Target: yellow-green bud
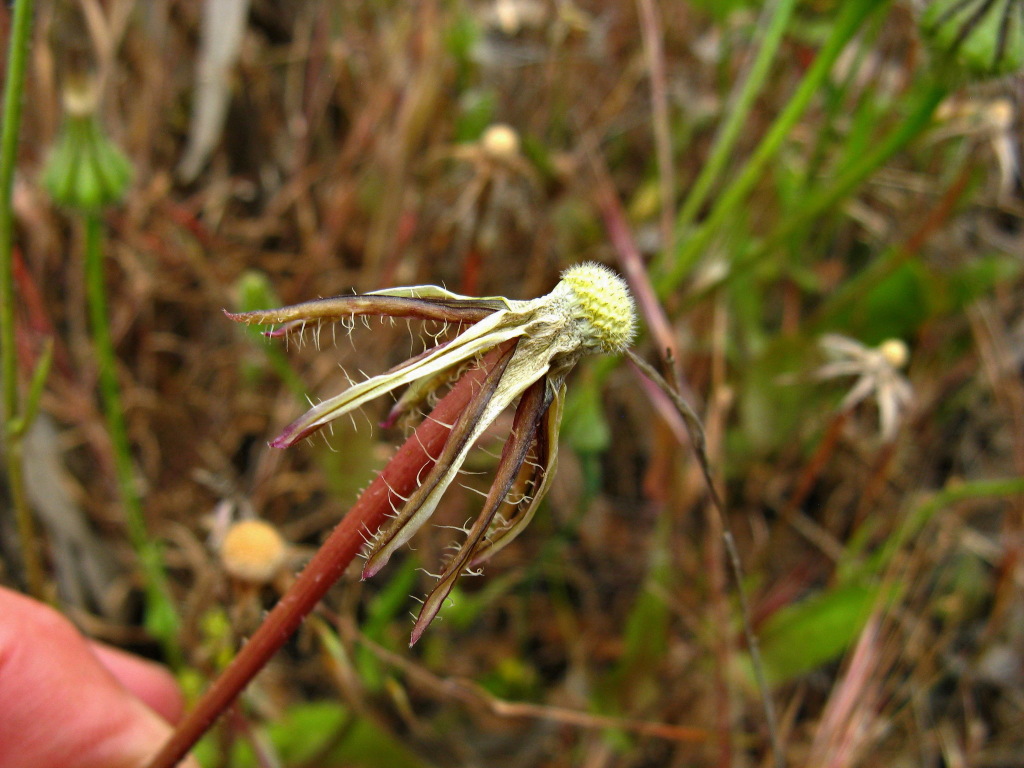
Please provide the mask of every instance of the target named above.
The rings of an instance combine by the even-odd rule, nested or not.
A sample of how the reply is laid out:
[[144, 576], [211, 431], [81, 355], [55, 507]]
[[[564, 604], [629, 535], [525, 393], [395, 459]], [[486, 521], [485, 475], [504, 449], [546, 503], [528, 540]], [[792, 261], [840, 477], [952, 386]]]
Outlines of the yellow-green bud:
[[570, 314], [576, 319], [577, 330], [584, 346], [589, 350], [596, 349], [606, 353], [616, 354], [622, 352], [631, 344], [636, 332], [636, 309], [626, 282], [604, 265], [589, 262], [572, 266], [563, 272], [556, 291], [566, 292], [572, 298], [568, 305]]
[[929, 45], [941, 74], [954, 79], [982, 79], [1010, 74], [1024, 69], [1024, 0], [931, 0], [924, 11], [919, 25], [925, 40]]

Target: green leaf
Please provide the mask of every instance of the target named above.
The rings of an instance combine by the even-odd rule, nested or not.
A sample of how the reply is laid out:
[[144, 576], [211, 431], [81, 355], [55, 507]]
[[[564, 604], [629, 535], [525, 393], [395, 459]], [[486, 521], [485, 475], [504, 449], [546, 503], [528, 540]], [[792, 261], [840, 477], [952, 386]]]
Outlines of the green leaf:
[[851, 326], [844, 331], [872, 346], [890, 338], [912, 338], [923, 323], [937, 312], [946, 299], [944, 282], [931, 276], [926, 267], [918, 261], [907, 261], [868, 293], [858, 305]]
[[[317, 760], [316, 765], [328, 768], [335, 766], [374, 768], [387, 765], [391, 768], [428, 768], [428, 764], [415, 755], [391, 735], [367, 720], [361, 718], [348, 724], [349, 712], [336, 702], [314, 702], [292, 706], [281, 719], [266, 726], [265, 731], [280, 758], [282, 766], [299, 765], [319, 756], [325, 749], [329, 749], [326, 757]], [[193, 752], [204, 766], [225, 764], [219, 754], [220, 745], [216, 738], [206, 737]], [[258, 764], [248, 743], [236, 742], [227, 763], [235, 768], [255, 768]], [[331, 749], [330, 745], [345, 728], [344, 738]]]
[[878, 588], [858, 585], [838, 587], [783, 608], [771, 617], [759, 632], [759, 640], [767, 678], [772, 685], [787, 682], [838, 658], [850, 646], [865, 623], [869, 612], [879, 596]]
[[457, 143], [465, 143], [477, 141], [481, 136], [487, 127], [494, 123], [497, 106], [497, 98], [495, 92], [491, 89], [473, 89], [463, 93], [459, 101], [460, 112], [456, 121], [454, 138]]

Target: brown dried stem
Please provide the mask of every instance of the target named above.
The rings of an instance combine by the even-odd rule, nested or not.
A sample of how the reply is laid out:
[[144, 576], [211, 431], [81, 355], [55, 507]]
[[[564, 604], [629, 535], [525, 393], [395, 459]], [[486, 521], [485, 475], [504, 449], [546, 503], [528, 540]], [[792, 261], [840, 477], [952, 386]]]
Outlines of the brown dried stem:
[[[416, 688], [439, 700], [457, 701], [467, 707], [473, 716], [479, 717], [484, 713], [507, 719], [535, 719], [582, 729], [605, 730], [617, 730], [683, 743], [708, 743], [714, 734], [707, 729], [669, 723], [607, 716], [556, 706], [524, 702], [508, 701], [497, 697], [469, 679], [437, 676], [422, 666], [379, 645], [357, 630], [351, 622], [344, 620], [339, 622], [339, 629], [348, 641], [356, 641], [368, 649], [380, 660], [402, 671]], [[746, 744], [751, 740], [744, 735], [741, 743]]]

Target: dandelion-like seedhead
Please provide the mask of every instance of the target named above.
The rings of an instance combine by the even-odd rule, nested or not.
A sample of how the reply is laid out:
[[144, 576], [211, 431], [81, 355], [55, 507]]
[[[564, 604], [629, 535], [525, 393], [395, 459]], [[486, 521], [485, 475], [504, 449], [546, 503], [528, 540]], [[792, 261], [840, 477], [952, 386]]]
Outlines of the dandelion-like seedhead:
[[901, 339], [888, 339], [875, 348], [869, 347], [853, 339], [837, 334], [825, 334], [820, 341], [821, 347], [832, 360], [816, 370], [816, 377], [823, 380], [847, 376], [858, 376], [856, 382], [844, 398], [841, 405], [842, 411], [849, 411], [873, 395], [878, 405], [880, 433], [883, 440], [888, 443], [895, 437], [905, 412], [913, 402], [913, 391], [910, 384], [900, 371], [905, 367], [909, 359], [909, 350]]
[[478, 519], [464, 530], [465, 539], [444, 566], [418, 617], [411, 639], [415, 642], [439, 611], [459, 575], [478, 566], [514, 539], [529, 523], [548, 488], [556, 465], [558, 436], [567, 374], [585, 354], [624, 352], [636, 333], [636, 310], [624, 280], [602, 265], [587, 263], [569, 268], [549, 295], [527, 301], [462, 296], [432, 285], [388, 289], [367, 294], [323, 299], [274, 310], [227, 315], [243, 323], [280, 325], [266, 335], [284, 338], [313, 324], [337, 321], [350, 329], [356, 316], [404, 317], [440, 321], [457, 330], [453, 338], [442, 340], [386, 372], [356, 384], [312, 408], [292, 423], [270, 445], [285, 448], [377, 397], [405, 388], [383, 423], [389, 425], [413, 412], [439, 389], [455, 381], [470, 364], [487, 368], [468, 404], [450, 426], [442, 450], [421, 469], [415, 489], [405, 498], [392, 491], [393, 516], [368, 542], [363, 578], [374, 576], [432, 515], [445, 491], [455, 479], [471, 448], [501, 413], [518, 399], [511, 434], [505, 442], [492, 485]]

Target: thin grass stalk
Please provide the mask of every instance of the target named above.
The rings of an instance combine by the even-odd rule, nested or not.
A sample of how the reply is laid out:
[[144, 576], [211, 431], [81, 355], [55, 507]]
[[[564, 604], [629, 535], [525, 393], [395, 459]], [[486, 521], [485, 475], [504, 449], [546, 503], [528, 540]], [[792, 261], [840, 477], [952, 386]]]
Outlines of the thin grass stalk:
[[[827, 297], [819, 307], [814, 310], [805, 323], [810, 332], [819, 332], [833, 322], [836, 317], [848, 311], [869, 292], [892, 274], [907, 261], [915, 256], [925, 243], [948, 218], [968, 187], [974, 166], [964, 161], [953, 181], [921, 224], [904, 243], [890, 247], [873, 260], [867, 267], [846, 281]], [[707, 296], [730, 282], [765, 253], [764, 248], [756, 248], [735, 262], [731, 271], [720, 280], [709, 283], [689, 296], [681, 305], [684, 309], [698, 303]]]
[[418, 479], [433, 463], [432, 456], [439, 456], [450, 431], [445, 425], [453, 423], [467, 406], [489, 370], [509, 347], [507, 342], [490, 353], [479, 367], [466, 373], [405, 442], [385, 468], [362, 494], [260, 626], [203, 696], [194, 709], [183, 718], [168, 740], [146, 768], [171, 768], [179, 762], [266, 663], [288, 639], [331, 587], [344, 573], [371, 536], [394, 514], [391, 504], [392, 494], [407, 496], [416, 488]]
[[33, 0], [17, 0], [14, 4], [13, 22], [8, 49], [7, 78], [4, 94], [2, 134], [0, 138], [0, 332], [2, 339], [3, 414], [6, 421], [13, 419], [18, 411], [19, 395], [17, 387], [13, 297], [13, 185], [22, 108], [24, 97], [24, 83], [27, 60], [27, 48], [31, 32]]
[[[762, 699], [768, 731], [774, 767], [785, 768], [785, 756], [780, 737], [779, 721], [768, 685], [760, 650], [750, 617], [749, 605], [744, 586], [744, 578], [733, 535], [728, 527], [724, 503], [716, 488], [706, 447], [707, 443], [704, 428], [699, 418], [680, 393], [677, 384], [671, 385], [651, 366], [631, 350], [626, 350], [626, 356], [638, 371], [670, 399], [685, 423], [690, 443], [703, 475], [711, 503], [709, 511], [715, 512], [715, 516], [708, 519], [720, 529], [723, 543], [737, 584], [743, 624], [755, 677]], [[731, 750], [727, 738], [724, 743], [725, 752]]]
[[24, 457], [22, 436], [9, 429], [5, 435], [6, 455], [6, 466], [11, 504], [14, 512], [25, 573], [25, 583], [29, 594], [39, 600], [46, 600], [46, 580], [39, 548], [39, 542], [35, 521], [28, 502], [25, 486], [23, 469]]
[[784, 220], [751, 257], [751, 261], [770, 252], [796, 230], [828, 211], [847, 196], [873, 173], [880, 168], [928, 126], [939, 104], [949, 94], [949, 87], [936, 79], [927, 83], [916, 97], [905, 119], [872, 150], [856, 159], [836, 177], [819, 186], [803, 204], [794, 215]]
[[0, 137], [0, 363], [3, 395], [3, 429], [6, 452], [6, 468], [21, 547], [28, 591], [41, 600], [45, 594], [45, 577], [38, 549], [35, 523], [28, 505], [24, 484], [22, 436], [27, 425], [15, 428], [20, 413], [14, 320], [13, 257], [14, 223], [13, 200], [13, 184], [24, 95], [24, 85], [34, 6], [33, 0], [15, 0], [10, 38], [8, 46], [7, 74], [4, 94], [2, 127]]
[[[733, 91], [726, 118], [717, 131], [713, 146], [697, 178], [690, 187], [676, 220], [676, 235], [681, 237], [692, 224], [697, 213], [707, 198], [714, 184], [722, 178], [740, 133], [748, 118], [755, 97], [761, 92], [797, 0], [778, 0], [766, 5], [757, 24], [758, 35], [755, 44], [758, 48], [741, 85]], [[671, 249], [667, 247], [665, 254], [667, 259], [671, 259]], [[664, 263], [665, 271], [671, 270], [671, 263]]]
[[85, 234], [85, 271], [87, 298], [98, 372], [98, 383], [112, 446], [115, 469], [128, 534], [142, 570], [147, 598], [146, 627], [160, 640], [173, 666], [181, 664], [181, 652], [178, 636], [179, 619], [171, 597], [160, 548], [147, 532], [140, 496], [137, 489], [134, 469], [117, 378], [117, 362], [109, 327], [109, 317], [103, 266], [103, 222], [98, 212], [88, 212], [83, 215]]
[[939, 512], [955, 504], [966, 501], [1003, 498], [1012, 499], [1024, 495], [1024, 478], [1019, 477], [980, 480], [958, 483], [951, 483], [914, 507], [894, 532], [888, 536], [879, 550], [865, 562], [861, 572], [867, 575], [880, 574], [890, 566], [896, 555], [906, 543], [916, 537]]
[[675, 290], [720, 231], [722, 226], [732, 217], [760, 178], [765, 166], [778, 152], [784, 141], [819, 91], [839, 56], [869, 15], [882, 6], [887, 4], [888, 0], [852, 0], [843, 4], [831, 34], [789, 102], [770, 128], [758, 147], [734, 180], [720, 195], [711, 213], [692, 237], [685, 241], [670, 263], [665, 266], [657, 283], [659, 294], [663, 298]]
[[844, 282], [809, 318], [808, 326], [815, 330], [824, 329], [838, 315], [849, 310], [873, 289], [905, 263], [916, 255], [924, 244], [947, 220], [967, 189], [974, 167], [972, 162], [964, 162], [956, 177], [926, 217], [924, 221], [904, 243], [887, 249], [862, 271]]
[[[497, 697], [482, 686], [464, 678], [443, 677], [433, 674], [425, 667], [379, 645], [350, 621], [344, 618], [338, 622], [339, 634], [335, 634], [321, 622], [311, 618], [310, 626], [316, 630], [323, 644], [332, 658], [337, 659], [344, 655], [339, 637], [343, 637], [347, 643], [362, 645], [377, 659], [401, 672], [412, 686], [439, 701], [460, 703], [476, 718], [485, 718], [490, 715], [505, 719], [527, 719], [589, 730], [614, 730], [683, 743], [708, 743], [714, 734], [705, 729], [645, 720], [595, 714], [564, 707], [507, 700]], [[307, 761], [308, 766], [320, 763]]]

